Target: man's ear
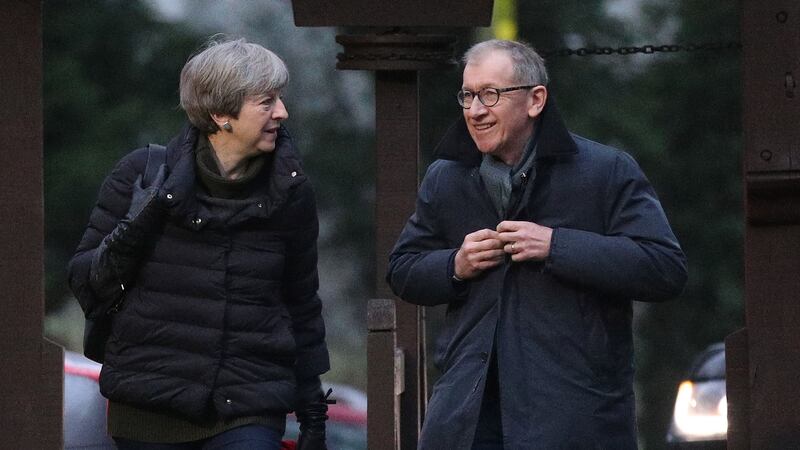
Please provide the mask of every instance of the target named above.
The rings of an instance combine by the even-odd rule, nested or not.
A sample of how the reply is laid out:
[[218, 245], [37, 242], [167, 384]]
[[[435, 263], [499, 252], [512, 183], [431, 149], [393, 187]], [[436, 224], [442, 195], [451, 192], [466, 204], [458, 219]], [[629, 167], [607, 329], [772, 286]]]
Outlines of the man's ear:
[[545, 106], [547, 99], [548, 93], [546, 87], [540, 85], [533, 88], [529, 91], [530, 100], [528, 112], [529, 117], [534, 118], [538, 117], [541, 113]]

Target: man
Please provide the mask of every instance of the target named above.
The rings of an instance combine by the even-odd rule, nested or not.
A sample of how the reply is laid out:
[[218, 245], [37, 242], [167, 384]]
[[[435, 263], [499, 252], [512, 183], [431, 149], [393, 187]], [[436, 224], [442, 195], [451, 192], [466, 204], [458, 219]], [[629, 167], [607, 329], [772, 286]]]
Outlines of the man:
[[547, 90], [548, 77], [542, 59], [528, 44], [495, 40], [476, 44], [464, 56], [463, 85], [458, 95], [464, 118], [448, 130], [421, 185], [414, 215], [409, 219], [391, 255], [387, 280], [400, 298], [419, 305], [447, 304], [447, 314], [435, 357], [442, 374], [434, 388], [419, 443], [419, 449], [636, 449], [633, 388], [632, 301], [661, 301], [680, 294], [687, 277], [685, 258], [652, 188], [632, 158], [625, 153], [568, 133]]

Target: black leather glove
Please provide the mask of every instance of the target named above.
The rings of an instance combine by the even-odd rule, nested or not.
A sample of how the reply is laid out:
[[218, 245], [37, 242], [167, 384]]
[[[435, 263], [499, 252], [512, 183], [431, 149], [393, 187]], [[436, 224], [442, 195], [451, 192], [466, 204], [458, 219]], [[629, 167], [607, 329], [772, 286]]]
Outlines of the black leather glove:
[[142, 175], [139, 176], [133, 186], [132, 197], [128, 212], [109, 236], [105, 239], [108, 243], [110, 250], [122, 253], [128, 253], [142, 247], [147, 234], [156, 230], [161, 224], [166, 208], [159, 194], [167, 175], [167, 166], [162, 163], [152, 184], [146, 187], [142, 187]]
[[327, 394], [323, 395], [319, 378], [308, 379], [298, 383], [298, 397], [299, 405], [295, 413], [300, 425], [300, 436], [297, 443], [297, 450], [327, 450], [326, 441], [326, 432], [325, 423], [328, 418], [327, 414], [328, 404], [336, 402], [327, 399], [333, 390], [329, 390]]
[[[165, 215], [166, 207], [158, 195], [167, 175], [167, 165], [161, 165], [153, 183], [146, 187], [142, 187], [142, 175], [139, 176], [133, 186], [131, 202], [127, 213], [110, 234], [103, 239], [94, 256], [90, 273], [90, 282], [92, 289], [98, 298], [105, 300], [121, 298], [122, 292], [135, 275], [141, 251], [149, 234], [159, 229]], [[110, 305], [104, 304], [104, 311]]]

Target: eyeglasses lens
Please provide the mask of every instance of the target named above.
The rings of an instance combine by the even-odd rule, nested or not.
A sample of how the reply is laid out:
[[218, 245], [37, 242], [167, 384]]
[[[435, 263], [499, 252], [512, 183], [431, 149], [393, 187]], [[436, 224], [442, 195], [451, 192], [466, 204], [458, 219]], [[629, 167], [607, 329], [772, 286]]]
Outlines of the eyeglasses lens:
[[490, 88], [486, 88], [477, 93], [466, 90], [462, 90], [457, 93], [457, 98], [459, 105], [466, 109], [470, 108], [475, 97], [477, 97], [484, 106], [490, 107], [495, 105], [499, 100], [499, 93], [496, 89]]

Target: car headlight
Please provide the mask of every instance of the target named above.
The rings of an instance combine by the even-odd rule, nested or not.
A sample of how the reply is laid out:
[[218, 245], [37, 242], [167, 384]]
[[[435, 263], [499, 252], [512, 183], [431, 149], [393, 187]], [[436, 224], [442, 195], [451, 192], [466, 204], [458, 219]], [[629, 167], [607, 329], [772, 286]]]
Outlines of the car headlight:
[[724, 379], [698, 382], [685, 381], [680, 385], [675, 405], [673, 420], [673, 433], [675, 437], [685, 441], [696, 441], [718, 439], [724, 439], [727, 434], [727, 406], [726, 387]]

